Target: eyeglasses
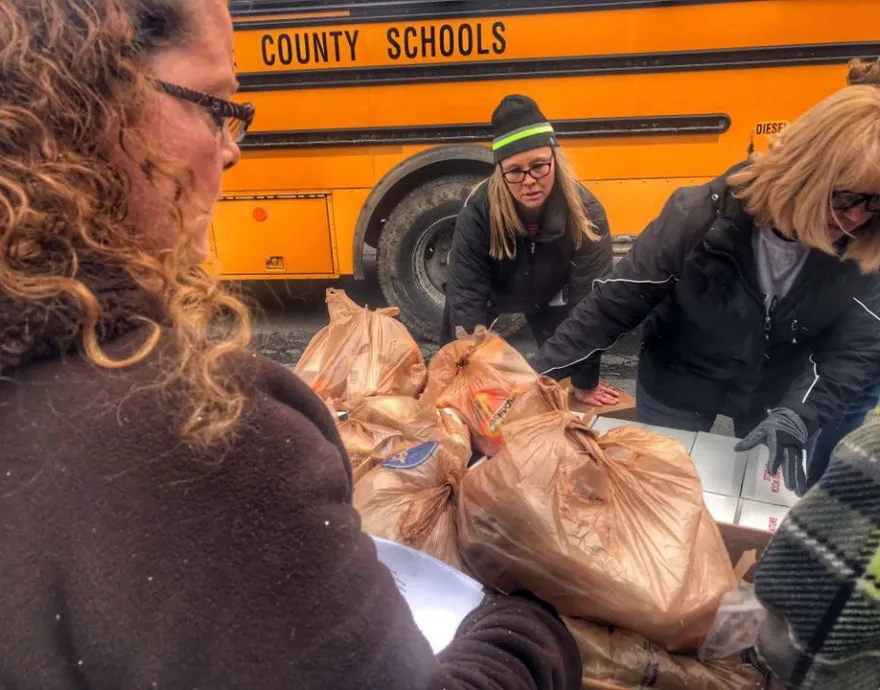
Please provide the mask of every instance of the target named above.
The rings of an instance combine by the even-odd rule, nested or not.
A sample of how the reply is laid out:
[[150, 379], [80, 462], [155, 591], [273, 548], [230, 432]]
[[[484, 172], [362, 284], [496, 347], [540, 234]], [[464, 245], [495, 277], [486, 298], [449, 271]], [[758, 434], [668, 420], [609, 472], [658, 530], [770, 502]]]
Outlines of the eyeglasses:
[[872, 212], [880, 212], [880, 194], [862, 193], [838, 190], [833, 192], [831, 198], [831, 208], [837, 211], [848, 211], [864, 203], [867, 211]]
[[255, 106], [250, 103], [239, 104], [212, 95], [175, 84], [157, 80], [156, 83], [159, 89], [172, 97], [198, 105], [210, 113], [219, 131], [227, 132], [233, 142], [240, 143], [245, 137], [249, 128], [252, 124], [255, 114]]
[[552, 167], [552, 158], [549, 162], [540, 162], [533, 165], [527, 170], [515, 169], [501, 172], [504, 178], [508, 183], [516, 184], [521, 183], [525, 180], [526, 174], [537, 180], [543, 178], [550, 174]]

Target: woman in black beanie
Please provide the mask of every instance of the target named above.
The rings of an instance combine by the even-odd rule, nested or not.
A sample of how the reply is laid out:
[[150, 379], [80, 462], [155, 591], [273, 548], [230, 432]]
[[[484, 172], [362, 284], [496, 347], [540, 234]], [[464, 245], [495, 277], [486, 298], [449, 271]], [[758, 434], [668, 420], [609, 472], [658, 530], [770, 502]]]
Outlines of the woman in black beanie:
[[[540, 347], [567, 317], [572, 307], [590, 292], [593, 281], [609, 272], [612, 264], [611, 240], [605, 211], [596, 198], [578, 182], [572, 167], [559, 148], [552, 127], [533, 100], [523, 95], [506, 96], [493, 114], [495, 172], [475, 189], [458, 217], [450, 258], [447, 298], [440, 340], [445, 343], [453, 340], [458, 326], [471, 333], [479, 325], [489, 326], [500, 314], [523, 313]], [[571, 376], [580, 401], [593, 405], [615, 404], [618, 392], [598, 383], [598, 358], [586, 362]]]

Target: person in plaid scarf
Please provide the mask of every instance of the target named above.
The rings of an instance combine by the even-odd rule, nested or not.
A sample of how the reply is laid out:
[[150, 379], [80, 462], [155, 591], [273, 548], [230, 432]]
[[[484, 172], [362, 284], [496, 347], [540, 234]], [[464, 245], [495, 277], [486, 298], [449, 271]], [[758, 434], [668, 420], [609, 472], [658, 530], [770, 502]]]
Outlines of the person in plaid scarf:
[[880, 686], [880, 419], [875, 419], [843, 440], [834, 452], [829, 467], [818, 483], [787, 515], [759, 563], [755, 579], [756, 593], [769, 614], [760, 632], [756, 650], [764, 663], [787, 687], [808, 690], [878, 690]]

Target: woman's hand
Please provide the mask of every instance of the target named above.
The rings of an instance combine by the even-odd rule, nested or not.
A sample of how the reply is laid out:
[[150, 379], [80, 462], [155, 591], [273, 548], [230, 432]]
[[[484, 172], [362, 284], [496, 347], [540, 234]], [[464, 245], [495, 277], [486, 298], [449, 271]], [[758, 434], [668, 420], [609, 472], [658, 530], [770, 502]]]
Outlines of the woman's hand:
[[613, 388], [603, 383], [599, 383], [597, 387], [593, 389], [583, 389], [573, 388], [575, 399], [586, 405], [594, 407], [599, 407], [617, 404], [620, 398], [620, 392]]

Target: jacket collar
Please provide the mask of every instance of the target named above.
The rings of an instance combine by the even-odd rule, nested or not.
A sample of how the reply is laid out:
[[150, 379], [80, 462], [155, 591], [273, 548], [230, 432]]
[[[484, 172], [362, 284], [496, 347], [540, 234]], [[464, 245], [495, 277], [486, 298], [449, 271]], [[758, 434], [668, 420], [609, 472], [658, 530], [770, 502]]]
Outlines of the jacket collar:
[[[0, 290], [0, 376], [8, 376], [38, 361], [57, 357], [75, 349], [80, 345], [86, 318], [81, 309], [65, 294], [42, 301], [24, 300]], [[142, 317], [162, 321], [162, 310], [156, 300], [137, 284], [126, 270], [103, 259], [82, 255], [75, 275], [95, 296], [100, 306], [100, 315], [97, 330], [99, 342], [103, 344], [119, 337], [143, 324]]]
[[[734, 256], [745, 273], [757, 284], [757, 268], [755, 258], [751, 248], [751, 238], [756, 226], [754, 219], [749, 215], [742, 200], [735, 197], [733, 189], [725, 182], [728, 176], [746, 166], [748, 162], [739, 164], [717, 179], [713, 184], [712, 200], [716, 209], [716, 219], [706, 238], [708, 243], [715, 248]], [[811, 249], [805, 264], [793, 288], [816, 279], [842, 275], [850, 279], [857, 279], [861, 275], [857, 265], [850, 261], [845, 261], [815, 249]]]

